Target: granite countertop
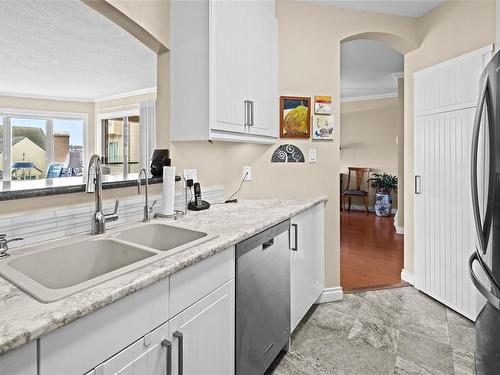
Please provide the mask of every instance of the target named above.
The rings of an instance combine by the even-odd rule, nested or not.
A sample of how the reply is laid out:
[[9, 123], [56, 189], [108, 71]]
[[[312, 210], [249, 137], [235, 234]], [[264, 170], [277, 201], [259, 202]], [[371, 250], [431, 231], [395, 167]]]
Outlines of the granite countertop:
[[[111, 280], [56, 302], [46, 304], [39, 302], [0, 276], [0, 354], [33, 340], [134, 292], [219, 252], [245, 239], [308, 209], [316, 204], [327, 201], [326, 196], [311, 198], [246, 200], [235, 204], [212, 205], [209, 210], [197, 212], [189, 211], [187, 215], [176, 221], [164, 219], [153, 220], [152, 222], [167, 222], [172, 225], [199, 230], [214, 234], [219, 234], [219, 237], [172, 255]], [[11, 252], [16, 253], [29, 250], [17, 249]], [[65, 243], [60, 240], [53, 244]], [[116, 230], [121, 231], [119, 226]]]

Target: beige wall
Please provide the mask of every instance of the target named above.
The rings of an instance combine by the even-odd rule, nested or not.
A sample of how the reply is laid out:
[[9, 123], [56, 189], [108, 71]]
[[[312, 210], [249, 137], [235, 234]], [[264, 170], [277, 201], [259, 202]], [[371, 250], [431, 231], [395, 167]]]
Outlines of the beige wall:
[[[339, 260], [340, 241], [339, 224], [339, 171], [340, 163], [339, 144], [339, 119], [340, 108], [338, 99], [340, 95], [340, 41], [349, 36], [375, 31], [381, 35], [394, 34], [399, 43], [410, 45], [416, 44], [416, 19], [340, 9], [332, 6], [291, 1], [280, 1], [276, 7], [279, 21], [279, 95], [298, 95], [302, 96], [331, 95], [335, 98], [334, 114], [337, 127], [332, 142], [304, 140], [289, 141], [302, 148], [306, 155], [309, 148], [316, 148], [318, 162], [313, 164], [270, 164], [271, 154], [279, 144], [288, 143], [286, 139], [281, 140], [275, 145], [230, 144], [201, 142], [175, 143], [172, 148], [173, 163], [180, 169], [184, 167], [197, 167], [201, 182], [208, 184], [224, 182], [227, 194], [235, 190], [241, 180], [243, 165], [252, 165], [253, 181], [245, 183], [240, 197], [310, 196], [324, 194], [329, 196], [326, 212], [326, 287], [336, 287], [340, 283]], [[159, 86], [158, 98], [162, 94]], [[300, 45], [300, 53], [296, 52]]]
[[398, 203], [397, 221], [396, 225], [400, 228], [404, 228], [404, 207], [405, 209], [404, 200], [405, 193], [404, 174], [404, 78], [398, 78], [398, 150], [398, 194], [397, 205]]
[[405, 196], [405, 243], [404, 268], [410, 273], [414, 273], [413, 224], [413, 141], [413, 81], [412, 76], [414, 72], [495, 42], [495, 1], [449, 1], [419, 19], [418, 24], [419, 35], [422, 39], [420, 48], [405, 55], [405, 86], [404, 90], [405, 98]]
[[146, 30], [165, 46], [168, 48], [170, 47], [170, 0], [104, 0], [125, 14]]
[[[348, 174], [348, 167], [368, 167], [372, 169], [372, 173], [387, 173], [398, 176], [398, 147], [396, 140], [398, 133], [398, 117], [399, 103], [397, 98], [346, 102], [341, 103], [340, 122], [341, 145], [340, 158], [340, 173]], [[374, 189], [370, 189], [369, 205], [374, 206]], [[397, 208], [397, 193], [393, 193], [393, 207]], [[353, 204], [363, 204], [361, 200], [353, 199]], [[351, 179], [351, 188], [355, 186], [355, 179]], [[343, 181], [346, 188], [347, 175]], [[367, 188], [365, 183], [362, 188]]]

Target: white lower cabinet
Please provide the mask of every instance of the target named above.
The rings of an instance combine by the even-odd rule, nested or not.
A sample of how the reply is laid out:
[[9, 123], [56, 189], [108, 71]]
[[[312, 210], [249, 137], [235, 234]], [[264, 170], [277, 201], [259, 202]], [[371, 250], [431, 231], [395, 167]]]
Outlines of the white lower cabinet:
[[108, 360], [95, 368], [91, 374], [96, 375], [163, 375], [167, 373], [167, 366], [171, 366], [171, 363], [167, 363], [167, 354], [172, 348], [167, 345], [168, 329], [168, 323], [165, 323]]
[[324, 289], [324, 203], [319, 203], [312, 208], [296, 216], [291, 219], [290, 241], [291, 253], [291, 330], [293, 331], [310, 308], [321, 295]]
[[0, 374], [17, 375], [37, 375], [37, 346], [36, 342], [31, 342], [6, 353], [0, 356]]
[[177, 375], [231, 375], [234, 371], [234, 280], [231, 280], [180, 313], [169, 321], [159, 327], [98, 366], [92, 371], [86, 375], [162, 375], [168, 374]]
[[173, 375], [229, 375], [234, 373], [234, 337], [235, 317], [234, 280], [231, 280], [201, 300], [174, 317], [170, 321], [170, 337], [173, 343]]

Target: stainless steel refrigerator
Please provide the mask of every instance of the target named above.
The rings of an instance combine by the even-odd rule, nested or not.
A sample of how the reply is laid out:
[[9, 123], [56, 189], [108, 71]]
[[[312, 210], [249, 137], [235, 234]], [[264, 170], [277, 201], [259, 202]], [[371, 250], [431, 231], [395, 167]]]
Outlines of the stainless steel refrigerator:
[[476, 324], [476, 337], [477, 341], [476, 358], [476, 369], [478, 374], [500, 374], [500, 56], [498, 52], [488, 64], [481, 75], [480, 84], [480, 93], [475, 116], [472, 145], [471, 178], [472, 203], [477, 236], [477, 245], [469, 260], [469, 270], [471, 278], [475, 286], [488, 301], [478, 317]]

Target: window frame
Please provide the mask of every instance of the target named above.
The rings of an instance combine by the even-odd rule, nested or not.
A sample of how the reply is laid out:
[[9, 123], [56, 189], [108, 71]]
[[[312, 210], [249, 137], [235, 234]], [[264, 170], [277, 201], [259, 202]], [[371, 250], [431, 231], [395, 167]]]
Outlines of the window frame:
[[[41, 119], [46, 121], [46, 134], [48, 141], [48, 146], [46, 150], [46, 166], [50, 165], [54, 156], [53, 143], [53, 120], [80, 120], [83, 124], [83, 160], [88, 160], [89, 154], [89, 138], [88, 113], [36, 110], [9, 108], [0, 108], [0, 117], [2, 117], [3, 127], [4, 150], [0, 150], [3, 152], [3, 169], [6, 170], [5, 165], [9, 166], [9, 173], [3, 173], [1, 181], [11, 181], [10, 167], [12, 164], [12, 126], [9, 118], [36, 119]], [[9, 121], [5, 121], [6, 117]], [[10, 141], [6, 142], [7, 138]], [[47, 172], [45, 169], [45, 176]]]
[[[139, 169], [145, 167], [149, 175], [149, 160], [155, 147], [156, 139], [156, 114], [152, 122], [147, 119], [143, 118], [142, 106], [147, 105], [152, 101], [146, 101], [120, 107], [114, 107], [102, 109], [96, 111], [95, 124], [95, 132], [94, 136], [96, 153], [100, 156], [104, 156], [103, 131], [103, 120], [108, 120], [120, 118], [124, 119], [137, 116], [139, 117], [139, 131], [140, 135], [139, 140]], [[128, 175], [128, 164], [129, 160], [123, 161], [123, 174]], [[154, 101], [153, 108], [156, 108], [156, 99]], [[152, 134], [152, 139], [149, 138]]]

